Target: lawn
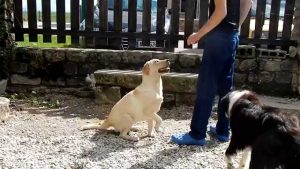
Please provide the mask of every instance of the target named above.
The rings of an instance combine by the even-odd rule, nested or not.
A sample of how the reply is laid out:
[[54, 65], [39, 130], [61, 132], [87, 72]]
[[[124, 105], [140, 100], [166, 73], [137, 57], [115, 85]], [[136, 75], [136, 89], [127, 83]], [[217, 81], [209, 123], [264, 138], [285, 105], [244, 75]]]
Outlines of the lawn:
[[[56, 12], [51, 12], [50, 16], [51, 18], [51, 22], [56, 22], [57, 16], [56, 17]], [[71, 14], [67, 12], [66, 11], [65, 16], [66, 23], [70, 23], [71, 18], [70, 14], [71, 16]], [[36, 16], [38, 21], [42, 21], [42, 12], [40, 11], [38, 11]], [[23, 11], [23, 19], [24, 21], [28, 21], [28, 13], [25, 11]]]
[[20, 47], [24, 47], [28, 46], [32, 47], [49, 48], [58, 48], [71, 47], [71, 38], [70, 36], [66, 36], [66, 43], [57, 43], [57, 36], [55, 35], [52, 36], [52, 42], [50, 43], [44, 43], [43, 40], [43, 35], [38, 35], [38, 42], [29, 42], [29, 36], [30, 35], [26, 34], [24, 36], [24, 41], [22, 42], [17, 42], [17, 46]]

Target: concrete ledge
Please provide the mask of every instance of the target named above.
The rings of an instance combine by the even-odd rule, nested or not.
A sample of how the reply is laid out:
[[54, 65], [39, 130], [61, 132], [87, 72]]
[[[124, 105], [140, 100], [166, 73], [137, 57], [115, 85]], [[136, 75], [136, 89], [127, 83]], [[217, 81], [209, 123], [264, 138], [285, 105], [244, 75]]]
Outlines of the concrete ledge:
[[[96, 85], [101, 85], [118, 86], [131, 89], [134, 88], [141, 83], [142, 78], [142, 74], [141, 71], [125, 70], [99, 70], [95, 72]], [[162, 76], [163, 84], [164, 91], [168, 92], [181, 93], [195, 93], [196, 86], [196, 83], [198, 75], [197, 74], [187, 73], [167, 73]]]

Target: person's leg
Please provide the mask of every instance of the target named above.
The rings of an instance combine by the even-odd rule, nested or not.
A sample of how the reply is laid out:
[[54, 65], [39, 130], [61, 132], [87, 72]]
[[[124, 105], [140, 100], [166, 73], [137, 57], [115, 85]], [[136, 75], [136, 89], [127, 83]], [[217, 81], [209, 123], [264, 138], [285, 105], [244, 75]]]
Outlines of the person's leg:
[[206, 131], [208, 120], [210, 116], [211, 112], [213, 99], [216, 91], [216, 86], [217, 78], [214, 78], [215, 71], [214, 67], [215, 67], [213, 58], [211, 55], [211, 50], [207, 44], [204, 50], [203, 58], [199, 70], [197, 83], [196, 90], [196, 98], [191, 125], [191, 131], [188, 133], [183, 133], [172, 136], [172, 141], [178, 144], [187, 144], [204, 145], [205, 143]]
[[197, 83], [197, 89], [196, 100], [194, 108], [193, 115], [191, 123], [191, 132], [172, 136], [172, 141], [178, 144], [189, 144], [191, 143], [185, 140], [188, 140], [192, 142], [193, 140], [205, 142], [206, 132], [207, 128], [208, 120], [211, 114], [212, 106], [214, 98], [217, 88], [217, 84], [220, 77], [228, 59], [221, 55], [228, 50], [228, 36], [222, 36], [218, 33], [213, 33], [206, 39], [203, 57], [201, 65], [199, 72], [199, 75]]
[[218, 88], [218, 93], [219, 97], [217, 114], [218, 118], [218, 120], [216, 126], [217, 127], [210, 127], [210, 131], [214, 137], [215, 136], [216, 136], [218, 140], [224, 142], [229, 141], [229, 120], [226, 116], [225, 114], [227, 110], [226, 110], [222, 107], [221, 106], [220, 102], [222, 97], [224, 97], [228, 92], [232, 90], [233, 82], [234, 63], [232, 63], [230, 67], [223, 71], [228, 75], [224, 75], [220, 80]]
[[198, 139], [202, 139], [206, 137], [206, 132], [207, 128], [208, 120], [211, 114], [213, 102], [216, 93], [217, 87], [217, 69], [214, 69], [217, 65], [215, 60], [212, 55], [213, 52], [210, 50], [215, 50], [208, 47], [206, 50], [207, 52], [204, 54], [201, 66], [197, 83], [196, 96], [196, 101], [194, 107], [193, 114], [190, 127], [191, 129], [190, 133], [189, 133], [193, 138]]
[[226, 116], [225, 113], [228, 111], [221, 107], [220, 101], [225, 95], [232, 90], [233, 84], [234, 68], [234, 64], [235, 56], [236, 52], [235, 52], [238, 46], [238, 39], [237, 34], [233, 36], [232, 46], [232, 50], [230, 50], [225, 54], [228, 55], [228, 59], [227, 63], [219, 80], [218, 92], [219, 98], [218, 109], [217, 113], [218, 115], [218, 121], [215, 129], [211, 127], [212, 132], [214, 132], [218, 135], [218, 139], [221, 141], [228, 141], [229, 139], [229, 120]]

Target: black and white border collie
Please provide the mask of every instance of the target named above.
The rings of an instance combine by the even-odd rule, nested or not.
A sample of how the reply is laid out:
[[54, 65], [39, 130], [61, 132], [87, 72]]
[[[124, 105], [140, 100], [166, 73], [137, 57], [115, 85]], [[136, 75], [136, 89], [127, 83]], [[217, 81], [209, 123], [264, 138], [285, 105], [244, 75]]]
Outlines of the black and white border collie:
[[300, 127], [299, 120], [297, 117], [274, 108], [262, 105], [257, 97], [253, 92], [246, 90], [239, 91], [232, 91], [222, 98], [221, 105], [224, 108], [228, 110], [226, 115], [230, 120], [230, 124], [232, 135], [230, 143], [225, 153], [225, 156], [228, 168], [233, 168], [233, 156], [236, 155], [237, 151], [243, 151], [242, 157], [238, 168], [263, 169], [273, 169], [277, 168], [284, 169], [300, 169]]

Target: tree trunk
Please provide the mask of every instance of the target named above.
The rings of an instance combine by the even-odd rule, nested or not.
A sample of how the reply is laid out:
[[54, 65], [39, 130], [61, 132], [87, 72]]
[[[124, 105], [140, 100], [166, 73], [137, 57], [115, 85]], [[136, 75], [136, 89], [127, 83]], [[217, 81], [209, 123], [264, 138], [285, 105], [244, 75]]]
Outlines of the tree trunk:
[[[295, 3], [294, 19], [293, 22], [294, 27], [292, 31], [292, 36], [290, 37], [298, 42], [298, 46], [296, 47], [290, 47], [290, 52], [291, 56], [298, 56], [298, 65], [300, 62], [300, 1], [298, 0], [296, 0]], [[298, 92], [300, 95], [300, 70], [298, 67], [298, 80], [297, 78], [298, 86]]]
[[10, 33], [13, 23], [13, 0], [0, 0], [0, 81], [8, 78], [9, 71], [8, 70], [8, 60], [12, 53], [12, 49], [14, 46], [14, 41]]

